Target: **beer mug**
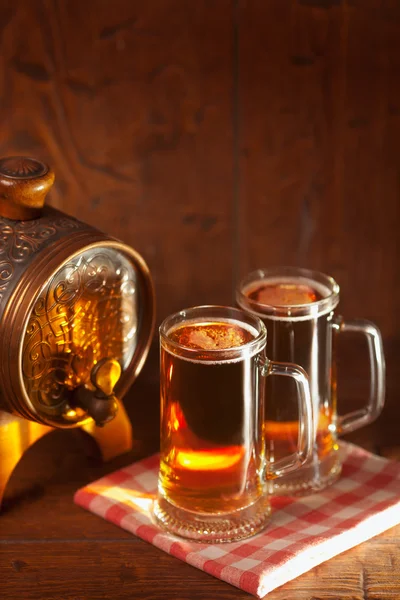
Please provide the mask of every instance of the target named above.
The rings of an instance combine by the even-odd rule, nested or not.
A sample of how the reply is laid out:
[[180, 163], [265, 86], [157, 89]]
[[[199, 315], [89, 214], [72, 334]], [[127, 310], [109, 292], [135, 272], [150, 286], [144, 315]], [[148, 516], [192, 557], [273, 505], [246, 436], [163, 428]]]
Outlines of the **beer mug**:
[[[313, 452], [310, 461], [294, 473], [287, 474], [273, 484], [275, 493], [300, 495], [322, 489], [334, 481], [341, 473], [341, 461], [338, 451], [338, 436], [364, 426], [376, 419], [384, 406], [385, 384], [385, 364], [381, 336], [377, 327], [367, 320], [345, 320], [333, 313], [339, 302], [339, 287], [333, 278], [321, 273], [304, 269], [288, 267], [276, 267], [251, 273], [238, 285], [236, 301], [240, 307], [263, 320], [268, 334], [268, 354], [273, 360], [294, 362], [302, 366], [309, 376], [314, 415], [313, 440]], [[358, 332], [367, 337], [371, 369], [370, 395], [365, 407], [345, 415], [337, 416], [335, 337], [342, 332]], [[266, 382], [266, 412], [264, 426], [269, 445], [267, 452], [270, 460], [278, 459], [281, 454], [289, 451], [296, 442], [298, 427], [294, 390], [284, 382], [269, 378]]]
[[[306, 461], [312, 451], [312, 408], [308, 379], [303, 369], [293, 364], [269, 361], [265, 355], [267, 331], [261, 320], [254, 316], [234, 308], [215, 306], [200, 306], [181, 311], [167, 318], [160, 327], [161, 373], [161, 434], [158, 497], [152, 510], [156, 521], [169, 531], [180, 536], [204, 542], [221, 542], [238, 540], [257, 533], [269, 522], [270, 507], [266, 482], [273, 478], [295, 470]], [[264, 405], [262, 380], [273, 374], [292, 378], [295, 383], [299, 415], [298, 438], [295, 450], [278, 461], [268, 461], [265, 457]]]

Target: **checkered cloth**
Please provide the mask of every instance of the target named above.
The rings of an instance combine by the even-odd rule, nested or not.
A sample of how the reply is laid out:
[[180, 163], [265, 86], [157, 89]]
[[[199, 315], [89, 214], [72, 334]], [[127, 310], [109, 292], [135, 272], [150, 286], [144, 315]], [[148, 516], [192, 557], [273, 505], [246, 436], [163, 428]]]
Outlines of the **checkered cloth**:
[[273, 513], [271, 523], [263, 533], [239, 542], [213, 545], [187, 541], [166, 533], [152, 522], [150, 508], [156, 492], [159, 457], [155, 455], [117, 471], [79, 490], [74, 497], [76, 503], [147, 541], [171, 555], [246, 591], [260, 597], [334, 556], [400, 523], [400, 464], [371, 454], [353, 445], [342, 443], [341, 450], [344, 455], [343, 473], [338, 481], [322, 492], [304, 498], [282, 497], [272, 499]]

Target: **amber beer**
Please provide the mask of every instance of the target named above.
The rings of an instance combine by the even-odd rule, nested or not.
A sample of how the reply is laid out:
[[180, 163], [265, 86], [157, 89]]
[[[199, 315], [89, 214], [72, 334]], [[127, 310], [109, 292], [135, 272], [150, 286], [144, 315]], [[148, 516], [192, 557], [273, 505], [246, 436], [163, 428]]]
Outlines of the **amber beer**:
[[[320, 490], [334, 481], [340, 473], [342, 464], [337, 441], [339, 435], [353, 431], [374, 421], [383, 409], [385, 397], [385, 363], [381, 333], [374, 323], [361, 319], [347, 320], [334, 312], [339, 302], [339, 286], [333, 278], [323, 273], [294, 267], [273, 267], [251, 273], [239, 284], [237, 291], [237, 302], [241, 308], [262, 319], [267, 331], [267, 355], [274, 361], [293, 362], [302, 366], [309, 378], [314, 417], [312, 436], [314, 448], [312, 458], [297, 471], [288, 473], [273, 483], [273, 491], [279, 493], [302, 494]], [[370, 393], [363, 408], [345, 414], [337, 415], [335, 339], [343, 332], [358, 333], [365, 337], [368, 343], [370, 374]], [[289, 379], [279, 378], [267, 378], [265, 386], [266, 396], [266, 412], [264, 424], [264, 433], [267, 443], [267, 456], [275, 461], [293, 448], [298, 432], [295, 396]]]
[[[258, 332], [249, 325], [228, 320], [187, 322], [172, 329], [167, 333], [168, 341], [161, 346], [161, 371], [164, 375], [161, 383], [162, 423], [161, 440], [160, 491], [173, 504], [185, 509], [202, 513], [219, 513], [230, 512], [251, 504], [260, 495], [260, 485], [255, 473], [259, 467], [260, 454], [259, 441], [254, 436], [258, 415], [251, 412], [249, 402], [255, 395], [255, 386], [259, 385], [255, 363], [257, 354], [251, 354], [243, 358], [224, 358], [223, 351], [242, 346], [255, 339]], [[196, 351], [196, 358], [192, 359], [187, 355], [187, 349]], [[216, 360], [215, 350], [222, 351]], [[183, 354], [182, 345], [186, 350]]]
[[[298, 365], [270, 361], [266, 356], [266, 328], [259, 318], [241, 310], [224, 306], [199, 306], [186, 309], [167, 317], [160, 326], [161, 363], [160, 367], [161, 397], [160, 465], [157, 497], [153, 504], [152, 513], [156, 522], [170, 532], [185, 538], [209, 542], [228, 542], [246, 538], [260, 531], [269, 523], [270, 507], [268, 481], [299, 469], [312, 455], [312, 407], [308, 377]], [[297, 388], [302, 436], [296, 451], [280, 461], [268, 461], [265, 456], [264, 427], [264, 386], [262, 381], [271, 376], [293, 378]]]
[[[263, 320], [267, 330], [267, 353], [272, 360], [292, 362], [301, 365], [309, 375], [314, 414], [314, 453], [313, 464], [274, 482], [274, 487], [282, 492], [296, 492], [303, 489], [323, 487], [329, 479], [334, 479], [340, 472], [337, 455], [336, 406], [336, 381], [334, 347], [332, 324], [333, 309], [338, 302], [329, 286], [331, 279], [314, 280], [301, 270], [282, 269], [282, 273], [261, 272], [250, 275], [242, 284], [238, 291], [237, 299], [240, 306], [256, 314]], [[280, 378], [266, 378], [266, 409], [264, 427], [267, 457], [271, 460], [277, 460], [291, 452], [296, 446], [299, 432], [296, 394], [292, 379]]]
[[[300, 364], [311, 376], [311, 388], [313, 396], [316, 426], [316, 437], [315, 444], [318, 457], [322, 459], [331, 453], [336, 444], [333, 434], [332, 419], [336, 406], [336, 381], [330, 367], [332, 360], [332, 339], [330, 323], [332, 316], [328, 313], [318, 318], [310, 318], [306, 320], [291, 320], [281, 319], [270, 320], [265, 316], [263, 320], [267, 326], [269, 355], [276, 361], [288, 361]], [[292, 381], [284, 378], [268, 378], [266, 382], [266, 401], [265, 431], [270, 458], [279, 458], [295, 450], [297, 444], [298, 430], [297, 397]], [[292, 306], [310, 304], [321, 300], [329, 295], [329, 290], [313, 281], [289, 279], [271, 280], [255, 282], [244, 291], [249, 300], [257, 304], [260, 311], [264, 305], [285, 306]]]

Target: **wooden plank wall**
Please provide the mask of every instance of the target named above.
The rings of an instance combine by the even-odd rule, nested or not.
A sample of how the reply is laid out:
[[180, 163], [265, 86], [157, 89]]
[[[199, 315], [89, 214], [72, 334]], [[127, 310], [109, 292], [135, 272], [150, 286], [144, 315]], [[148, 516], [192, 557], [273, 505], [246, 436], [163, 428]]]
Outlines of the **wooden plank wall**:
[[343, 287], [342, 310], [351, 315], [361, 314], [378, 321], [386, 338], [399, 334], [399, 257], [397, 241], [399, 227], [400, 97], [400, 3], [392, 1], [272, 0], [152, 0], [145, 2], [126, 0], [37, 0], [3, 0], [1, 17], [0, 90], [1, 124], [0, 154], [29, 152], [53, 163], [58, 179], [50, 202], [135, 246], [146, 258], [156, 279], [160, 319], [174, 309], [198, 302], [231, 301], [233, 281], [248, 270], [260, 265], [293, 264], [317, 268], [335, 275]]
[[200, 303], [233, 303], [233, 288], [241, 275], [258, 266], [292, 264], [315, 268], [332, 274], [342, 286], [341, 312], [350, 317], [362, 316], [377, 322], [382, 329], [389, 358], [389, 404], [397, 408], [397, 366], [400, 355], [399, 229], [400, 225], [400, 4], [399, 0], [137, 0], [2, 0], [0, 15], [0, 155], [19, 153], [35, 155], [53, 164], [58, 178], [50, 202], [133, 245], [147, 259], [155, 280], [158, 302], [158, 321], [179, 308]]
[[242, 272], [261, 264], [287, 264], [304, 265], [333, 274], [342, 287], [341, 309], [345, 315], [366, 317], [378, 322], [386, 338], [399, 337], [399, 255], [398, 236], [400, 221], [400, 3], [370, 0], [350, 1], [305, 1], [291, 2], [254, 0], [239, 4], [239, 75], [240, 223], [240, 259]]
[[210, 2], [103, 0], [19, 1], [11, 0], [3, 20], [1, 55], [3, 122], [0, 153], [27, 152], [42, 156], [55, 166], [57, 181], [51, 200], [54, 205], [92, 223], [135, 247], [148, 261], [156, 283], [160, 320], [171, 311], [192, 303], [229, 300], [232, 283], [233, 181], [232, 156], [233, 31], [231, 2], [220, 0], [216, 10]]

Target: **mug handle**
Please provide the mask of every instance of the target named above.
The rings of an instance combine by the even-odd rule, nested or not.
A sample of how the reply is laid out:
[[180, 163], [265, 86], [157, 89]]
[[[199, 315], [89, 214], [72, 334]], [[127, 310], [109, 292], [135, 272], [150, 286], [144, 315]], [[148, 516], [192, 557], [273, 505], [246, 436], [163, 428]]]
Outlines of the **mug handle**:
[[333, 317], [332, 327], [337, 334], [344, 332], [356, 332], [365, 335], [367, 339], [371, 369], [371, 378], [369, 399], [365, 407], [346, 414], [338, 416], [337, 429], [339, 435], [349, 433], [370, 423], [376, 419], [382, 411], [385, 400], [385, 361], [381, 334], [376, 325], [369, 321], [360, 319], [344, 320], [342, 316]]
[[296, 470], [306, 462], [311, 457], [313, 450], [313, 409], [308, 376], [304, 369], [297, 365], [290, 363], [272, 361], [263, 357], [261, 372], [264, 377], [276, 375], [294, 378], [296, 384], [298, 401], [299, 421], [299, 429], [297, 451], [276, 461], [266, 461], [266, 475], [270, 478], [279, 477], [288, 473]]

